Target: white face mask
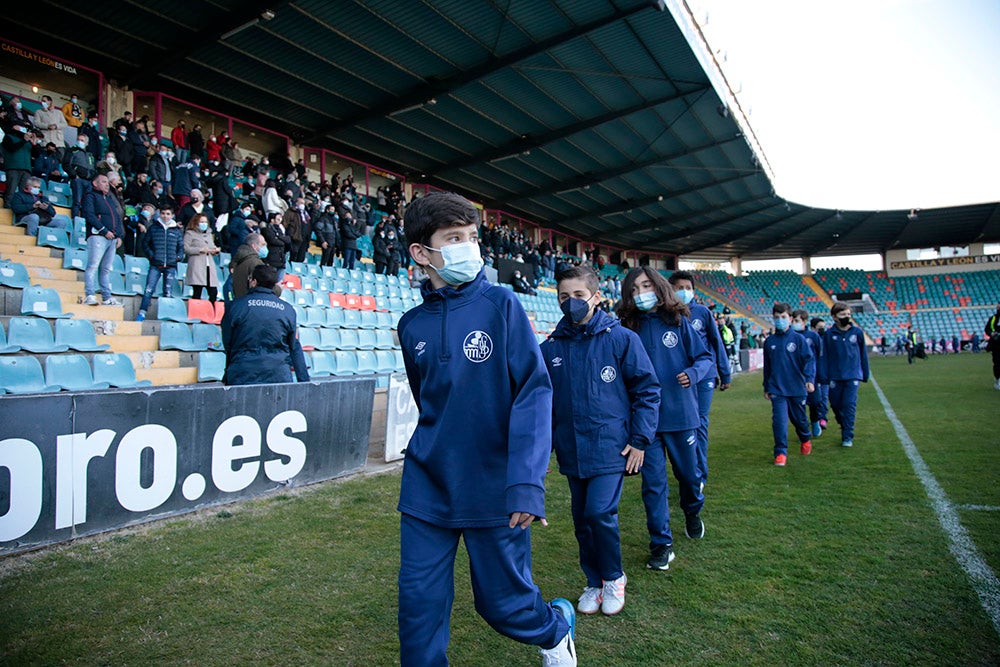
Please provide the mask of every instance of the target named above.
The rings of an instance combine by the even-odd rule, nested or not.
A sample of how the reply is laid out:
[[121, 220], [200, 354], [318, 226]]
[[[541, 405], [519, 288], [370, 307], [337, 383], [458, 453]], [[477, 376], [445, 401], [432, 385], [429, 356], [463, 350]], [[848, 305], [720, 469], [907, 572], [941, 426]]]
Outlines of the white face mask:
[[648, 291], [650, 292], [645, 292], [635, 295], [634, 300], [637, 308], [643, 312], [647, 312], [651, 310], [656, 306], [658, 299], [657, 295], [655, 291]]
[[443, 280], [450, 285], [456, 286], [472, 281], [478, 275], [484, 264], [480, 252], [479, 245], [476, 241], [445, 245], [439, 249], [424, 246], [427, 250], [440, 252], [445, 265], [439, 269], [429, 265], [438, 275]]

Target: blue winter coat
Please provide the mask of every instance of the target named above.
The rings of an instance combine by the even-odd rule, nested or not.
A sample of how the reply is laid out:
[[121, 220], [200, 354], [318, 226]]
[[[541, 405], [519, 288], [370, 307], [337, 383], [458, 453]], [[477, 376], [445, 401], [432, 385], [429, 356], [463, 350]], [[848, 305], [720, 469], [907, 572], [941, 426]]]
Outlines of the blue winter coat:
[[183, 244], [184, 232], [183, 228], [176, 224], [171, 227], [165, 227], [160, 221], [151, 221], [144, 237], [144, 244], [145, 254], [151, 265], [159, 268], [176, 267], [177, 263], [184, 260], [185, 256]]
[[299, 382], [307, 382], [309, 378], [302, 349], [297, 336], [297, 322], [293, 307], [276, 296], [270, 288], [257, 287], [231, 304], [222, 320], [222, 336], [227, 362], [224, 380], [227, 385], [265, 384], [292, 382], [292, 366]]
[[117, 238], [124, 238], [124, 226], [122, 216], [118, 203], [113, 200], [114, 195], [101, 193], [95, 190], [91, 190], [83, 196], [81, 208], [81, 215], [86, 219], [88, 236], [103, 235], [110, 231]]
[[815, 383], [816, 371], [815, 358], [810, 346], [803, 335], [790, 330], [775, 332], [766, 339], [764, 345], [763, 381], [764, 391], [769, 394], [788, 397], [804, 397], [808, 394], [805, 383]]
[[[661, 386], [661, 397], [657, 432], [672, 432], [685, 431], [697, 428], [700, 423], [696, 383], [716, 373], [715, 360], [688, 319], [682, 317], [677, 324], [667, 324], [655, 310], [641, 316], [638, 334], [655, 370]], [[690, 386], [682, 388], [676, 376], [683, 372], [687, 374], [691, 382]]]
[[689, 305], [690, 311], [690, 322], [701, 338], [704, 345], [714, 357], [717, 375], [723, 384], [731, 384], [731, 371], [729, 358], [717, 326], [711, 311], [705, 306], [691, 301]]
[[643, 450], [655, 437], [660, 405], [660, 386], [648, 356], [637, 334], [621, 326], [619, 321], [601, 310], [597, 310], [585, 326], [575, 326], [564, 316], [552, 334], [540, 347], [553, 385], [553, 442], [561, 472], [565, 475], [584, 479], [607, 473], [624, 472], [626, 460], [620, 453], [628, 443]]
[[853, 325], [845, 331], [841, 331], [835, 325], [827, 328], [823, 338], [824, 352], [819, 371], [820, 382], [827, 383], [834, 381], [859, 380], [867, 382], [869, 378], [869, 370], [867, 350], [863, 331], [857, 326]]
[[398, 511], [445, 528], [505, 526], [514, 511], [544, 517], [544, 480], [551, 452], [552, 390], [535, 335], [520, 303], [510, 291], [490, 285], [482, 270], [474, 280], [459, 287], [446, 286], [435, 291], [428, 280], [422, 284], [423, 303], [404, 314], [397, 327], [409, 383], [419, 411], [419, 421], [406, 450]]
[[177, 165], [173, 173], [172, 192], [174, 197], [183, 196], [189, 196], [193, 189], [201, 189], [199, 177], [199, 167], [190, 161]]

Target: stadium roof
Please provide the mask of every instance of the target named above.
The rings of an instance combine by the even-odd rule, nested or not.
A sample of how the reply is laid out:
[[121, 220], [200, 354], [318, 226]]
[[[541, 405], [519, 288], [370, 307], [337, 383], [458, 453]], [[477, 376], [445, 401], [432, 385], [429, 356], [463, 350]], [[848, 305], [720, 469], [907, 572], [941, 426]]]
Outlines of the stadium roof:
[[670, 12], [651, 0], [536, 0], [528, 3], [473, 0], [326, 1], [194, 0], [162, 9], [151, 3], [92, 0], [83, 6], [41, 0], [32, 12], [11, 13], [6, 23], [20, 42], [79, 61], [134, 89], [160, 90], [281, 131], [307, 146], [330, 148], [406, 174], [409, 180], [459, 191], [487, 205], [594, 242], [705, 259], [784, 257], [880, 252], [895, 247], [928, 247], [1000, 240], [1000, 203], [921, 211], [843, 212], [805, 207], [777, 198], [749, 143], [727, 111]]

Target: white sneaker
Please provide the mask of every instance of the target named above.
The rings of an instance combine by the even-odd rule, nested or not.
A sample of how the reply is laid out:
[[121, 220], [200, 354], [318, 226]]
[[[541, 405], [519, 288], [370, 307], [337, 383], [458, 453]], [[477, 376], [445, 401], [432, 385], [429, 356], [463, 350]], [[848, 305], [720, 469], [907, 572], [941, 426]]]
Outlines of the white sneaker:
[[603, 596], [601, 587], [592, 587], [588, 586], [584, 590], [578, 601], [577, 610], [581, 613], [589, 615], [597, 612], [601, 607]]
[[603, 588], [603, 599], [601, 605], [601, 610], [604, 615], [615, 615], [621, 611], [625, 603], [625, 589], [627, 581], [627, 576], [623, 573], [621, 577], [611, 581], [605, 581]]
[[563, 639], [554, 647], [550, 649], [541, 649], [543, 661], [543, 667], [577, 667], [577, 660], [575, 650], [575, 646], [571, 632], [567, 632]]
[[1000, 390], [1000, 379], [997, 379], [994, 384], [994, 388], [998, 390]]
[[84, 305], [89, 305], [94, 306], [98, 305], [98, 301], [95, 295], [87, 295], [84, 300]]
[[103, 301], [102, 305], [107, 306], [122, 306], [123, 302], [113, 297], [110, 298]]

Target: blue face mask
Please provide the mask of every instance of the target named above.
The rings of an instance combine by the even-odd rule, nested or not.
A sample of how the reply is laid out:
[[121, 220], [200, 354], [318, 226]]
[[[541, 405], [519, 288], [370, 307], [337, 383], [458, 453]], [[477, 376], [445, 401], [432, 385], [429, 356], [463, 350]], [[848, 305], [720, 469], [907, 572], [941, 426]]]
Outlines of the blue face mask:
[[200, 231], [205, 232], [207, 231], [209, 226], [207, 222], [201, 222], [203, 223], [199, 223], [198, 228]]
[[795, 323], [793, 322], [791, 326], [792, 330], [797, 332], [801, 332], [805, 330], [805, 324], [803, 323]]
[[574, 324], [578, 324], [586, 318], [590, 313], [590, 305], [589, 301], [571, 297], [560, 303], [560, 308], [564, 315]]
[[40, 188], [38, 187], [32, 187], [28, 189], [30, 193], [31, 194], [36, 196], [40, 194]]
[[430, 269], [436, 271], [439, 277], [448, 284], [455, 286], [467, 283], [475, 279], [484, 265], [477, 242], [464, 242], [466, 243], [449, 244], [439, 249], [423, 246], [428, 250], [440, 252], [444, 261], [444, 266], [439, 269], [432, 265], [428, 265]]
[[692, 301], [694, 297], [694, 290], [676, 290], [675, 293], [678, 298], [686, 305]]
[[149, 219], [152, 217], [152, 211], [147, 210], [143, 210], [142, 209], [141, 214], [144, 218]]
[[776, 331], [785, 331], [789, 328], [790, 320], [784, 319], [774, 319], [774, 326]]
[[269, 253], [267, 246], [263, 246], [257, 250], [258, 258], [263, 259], [267, 257]]
[[657, 295], [655, 291], [650, 291], [648, 292], [640, 293], [634, 297], [634, 301], [638, 309], [644, 312], [651, 311], [657, 305], [658, 299]]

